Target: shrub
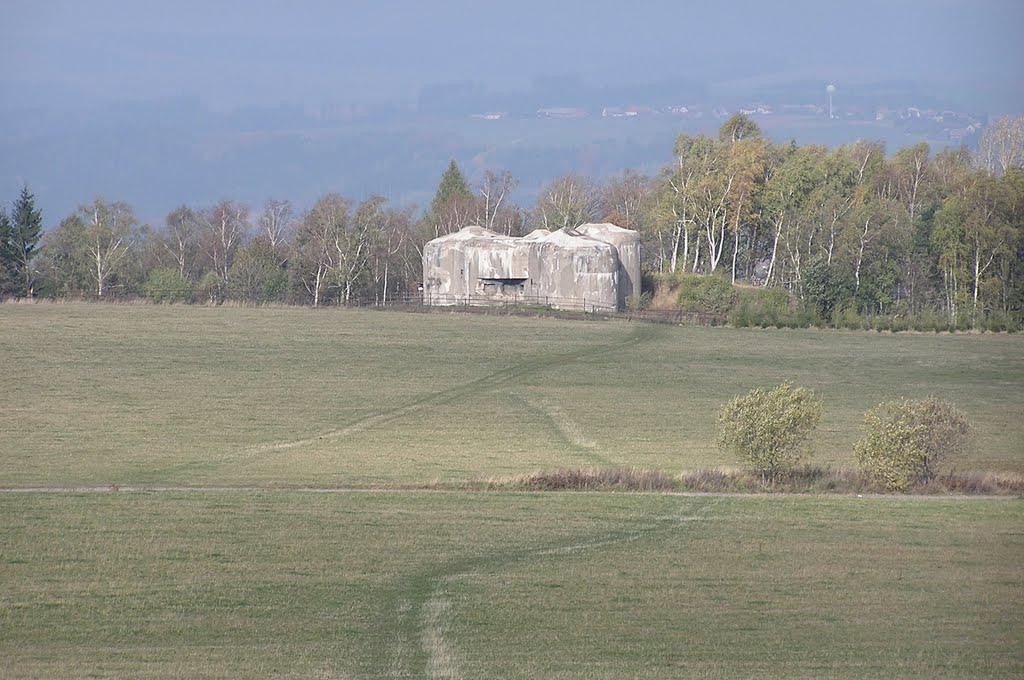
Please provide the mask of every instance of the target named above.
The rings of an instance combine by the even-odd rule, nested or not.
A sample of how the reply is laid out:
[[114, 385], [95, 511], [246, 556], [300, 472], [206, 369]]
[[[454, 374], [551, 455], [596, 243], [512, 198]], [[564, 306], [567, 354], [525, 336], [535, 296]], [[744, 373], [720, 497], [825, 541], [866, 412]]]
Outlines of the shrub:
[[223, 299], [224, 284], [219, 275], [213, 271], [208, 271], [199, 282], [197, 286], [197, 292], [201, 295], [204, 300], [211, 304], [220, 303]]
[[822, 403], [810, 389], [794, 387], [787, 382], [771, 390], [756, 389], [744, 396], [737, 397], [724, 404], [720, 411], [718, 444], [722, 449], [736, 453], [759, 474], [763, 485], [772, 484], [780, 474], [788, 472], [802, 459], [803, 445], [819, 423], [823, 409]]
[[799, 322], [793, 312], [791, 296], [788, 291], [778, 288], [763, 288], [742, 296], [730, 315], [729, 322], [736, 327], [761, 326], [791, 327]]
[[886, 316], [880, 315], [872, 316], [870, 321], [872, 329], [879, 332], [883, 331], [887, 331], [891, 329], [891, 320]]
[[855, 444], [855, 454], [863, 475], [893, 491], [904, 491], [915, 483], [928, 483], [936, 477], [938, 464], [943, 456], [955, 456], [967, 448], [970, 426], [965, 415], [951, 403], [933, 398], [919, 400], [894, 400], [881, 403], [865, 415], [865, 436]]
[[854, 308], [847, 307], [835, 312], [833, 316], [833, 324], [835, 328], [839, 328], [851, 330], [861, 330], [863, 326], [863, 320]]
[[677, 302], [684, 311], [702, 313], [716, 313], [720, 314], [729, 312], [736, 300], [736, 292], [730, 282], [716, 276], [687, 275], [680, 277], [679, 281]]
[[662, 289], [671, 290], [677, 289], [683, 279], [689, 275], [679, 270], [671, 272], [653, 272], [649, 274], [642, 274], [642, 290], [646, 289], [649, 283], [652, 290], [658, 290]]
[[645, 291], [638, 296], [634, 295], [628, 296], [626, 299], [626, 308], [630, 311], [642, 311], [649, 308], [653, 300], [653, 294], [649, 291]]
[[176, 269], [167, 268], [153, 270], [143, 285], [143, 291], [146, 298], [155, 302], [166, 302], [166, 303], [191, 301], [193, 297], [193, 288], [191, 282]]
[[1017, 330], [1017, 325], [1013, 317], [999, 310], [993, 310], [988, 315], [979, 325], [980, 328], [992, 332], [1013, 332]]
[[287, 273], [281, 265], [281, 257], [265, 239], [257, 239], [238, 252], [228, 273], [227, 292], [232, 299], [254, 303], [265, 303], [283, 298], [287, 288]]

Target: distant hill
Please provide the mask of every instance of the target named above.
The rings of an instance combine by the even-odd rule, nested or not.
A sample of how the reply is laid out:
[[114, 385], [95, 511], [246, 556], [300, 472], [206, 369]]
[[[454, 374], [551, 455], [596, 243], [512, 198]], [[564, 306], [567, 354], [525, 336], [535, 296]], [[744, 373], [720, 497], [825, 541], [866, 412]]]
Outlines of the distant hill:
[[[823, 102], [822, 82], [806, 80], [749, 84], [744, 91], [735, 84], [704, 85], [682, 79], [642, 85], [591, 87], [574, 78], [537, 79], [525, 92], [494, 93], [473, 82], [425, 87], [415, 103], [367, 106], [286, 104], [221, 113], [207, 109], [196, 96], [132, 102], [61, 113], [41, 108], [0, 110], [0, 200], [11, 200], [24, 181], [31, 185], [49, 227], [97, 194], [130, 203], [143, 220], [159, 225], [170, 210], [183, 203], [202, 206], [229, 197], [257, 206], [268, 198], [287, 198], [302, 210], [323, 193], [334, 190], [357, 199], [377, 193], [400, 204], [426, 205], [448, 161], [454, 157], [474, 181], [487, 169], [509, 169], [520, 182], [515, 199], [528, 206], [545, 182], [569, 171], [604, 178], [632, 168], [651, 173], [670, 161], [674, 139], [680, 132], [713, 134], [721, 123], [708, 98], [715, 97], [734, 107], [765, 102], [776, 106], [773, 115], [753, 116], [771, 138], [838, 145], [861, 138], [882, 139], [890, 150], [925, 139], [937, 145], [948, 143], [924, 130], [866, 120], [836, 121], [778, 115], [783, 103]], [[838, 91], [837, 102], [866, 109], [880, 101], [939, 105], [909, 83], [891, 82]], [[575, 107], [584, 115], [563, 119], [538, 117], [537, 110], [547, 107]], [[699, 106], [704, 113], [684, 116], [663, 113], [684, 106]], [[498, 112], [492, 121], [481, 116], [486, 112]]]

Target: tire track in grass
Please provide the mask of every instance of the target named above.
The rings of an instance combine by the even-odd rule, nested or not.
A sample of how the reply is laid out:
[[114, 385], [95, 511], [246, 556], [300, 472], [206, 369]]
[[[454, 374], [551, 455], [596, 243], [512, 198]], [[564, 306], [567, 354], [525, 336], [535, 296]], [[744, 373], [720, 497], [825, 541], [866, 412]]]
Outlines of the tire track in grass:
[[[449, 680], [464, 677], [459, 665], [458, 653], [449, 637], [455, 615], [452, 594], [458, 583], [474, 576], [520, 566], [535, 560], [570, 558], [582, 553], [620, 547], [627, 544], [653, 538], [673, 530], [692, 531], [708, 519], [710, 511], [723, 499], [717, 498], [688, 499], [684, 507], [674, 514], [650, 516], [636, 526], [630, 519], [627, 525], [617, 529], [589, 532], [544, 544], [451, 561], [398, 582], [384, 602], [390, 602], [390, 615], [395, 617], [398, 631], [390, 648], [386, 650], [389, 677], [427, 677]], [[418, 650], [409, 648], [408, 641], [415, 639], [421, 642]]]
[[472, 381], [414, 399], [403, 405], [371, 414], [354, 421], [343, 428], [322, 433], [316, 437], [259, 445], [246, 450], [254, 452], [292, 448], [317, 441], [335, 439], [391, 422], [438, 402], [453, 401], [491, 392], [512, 382], [553, 367], [560, 366], [585, 358], [598, 357], [623, 348], [634, 346], [661, 336], [666, 332], [664, 328], [639, 326], [623, 340], [525, 360]]
[[527, 407], [547, 421], [560, 438], [574, 450], [576, 454], [591, 463], [610, 465], [611, 461], [598, 453], [598, 447], [596, 442], [587, 438], [583, 428], [574, 420], [558, 405], [546, 399], [519, 394], [520, 398]]
[[452, 605], [447, 585], [452, 579], [448, 578], [439, 580], [439, 585], [432, 590], [430, 597], [423, 606], [421, 643], [427, 656], [427, 677], [445, 680], [457, 680], [461, 678], [455, 656], [446, 636], [451, 623], [451, 613]]
[[665, 327], [637, 325], [628, 336], [619, 340], [524, 360], [466, 383], [421, 396], [396, 407], [368, 414], [353, 420], [343, 427], [303, 438], [258, 444], [204, 461], [183, 462], [148, 472], [157, 476], [168, 475], [185, 470], [211, 470], [228, 465], [236, 466], [261, 460], [269, 456], [315, 444], [344, 438], [369, 429], [389, 424], [435, 404], [466, 399], [501, 388], [507, 388], [508, 384], [551, 368], [558, 367], [584, 359], [603, 356], [610, 353], [645, 343], [664, 335], [667, 331]]

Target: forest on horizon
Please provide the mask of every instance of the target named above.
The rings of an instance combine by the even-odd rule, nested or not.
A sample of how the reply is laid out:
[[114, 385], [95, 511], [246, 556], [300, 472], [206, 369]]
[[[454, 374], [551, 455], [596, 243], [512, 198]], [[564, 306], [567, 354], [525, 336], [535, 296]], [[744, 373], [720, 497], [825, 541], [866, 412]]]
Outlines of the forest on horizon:
[[471, 184], [453, 159], [428, 208], [421, 214], [375, 195], [360, 201], [328, 191], [301, 214], [286, 197], [272, 198], [257, 208], [229, 198], [207, 205], [180, 205], [158, 225], [143, 224], [128, 203], [101, 197], [83, 204], [47, 232], [28, 186], [0, 220], [3, 261], [0, 292], [15, 297], [149, 298], [156, 301], [327, 304], [382, 303], [415, 294], [422, 279], [421, 248], [427, 240], [475, 224], [513, 236], [538, 228], [556, 230], [594, 221], [609, 221], [642, 233], [645, 270], [664, 286], [676, 285], [683, 274], [711, 275], [733, 283], [788, 292], [792, 305], [814, 323], [835, 325], [841, 316], [904, 318], [931, 316], [939, 326], [1011, 329], [1021, 326], [1024, 290], [1024, 118], [1004, 118], [987, 128], [974, 154], [963, 147], [932, 151], [927, 144], [914, 144], [888, 154], [881, 142], [858, 142], [837, 147], [775, 143], [748, 117], [738, 113], [721, 126], [716, 136], [680, 134], [673, 147], [673, 162], [652, 175], [628, 169], [606, 182], [569, 172], [547, 182], [533, 206], [516, 205], [512, 199], [518, 180], [508, 171], [486, 171], [481, 181]]

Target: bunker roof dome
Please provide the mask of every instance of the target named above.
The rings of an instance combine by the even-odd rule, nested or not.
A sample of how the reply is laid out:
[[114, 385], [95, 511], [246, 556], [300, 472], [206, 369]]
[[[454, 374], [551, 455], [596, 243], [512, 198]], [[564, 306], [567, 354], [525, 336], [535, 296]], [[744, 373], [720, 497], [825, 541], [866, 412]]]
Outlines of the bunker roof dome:
[[474, 244], [497, 244], [499, 243], [510, 244], [516, 241], [517, 239], [497, 233], [477, 225], [469, 225], [455, 232], [441, 236], [430, 241], [428, 244], [440, 245], [444, 243], [459, 243], [467, 245]]
[[539, 228], [534, 230], [522, 237], [523, 241], [534, 241], [542, 239], [547, 236], [551, 234], [551, 231], [541, 228]]
[[487, 237], [496, 238], [500, 236], [500, 235], [481, 226], [475, 225], [467, 225], [454, 234], [461, 237]]
[[582, 234], [596, 238], [616, 244], [623, 243], [639, 239], [639, 233], [633, 230], [623, 228], [611, 223], [587, 223], [577, 227], [576, 231]]
[[565, 249], [578, 250], [582, 250], [586, 249], [604, 251], [608, 250], [615, 251], [614, 246], [599, 239], [580, 233], [571, 233], [563, 229], [559, 229], [538, 240], [543, 243], [549, 243]]

